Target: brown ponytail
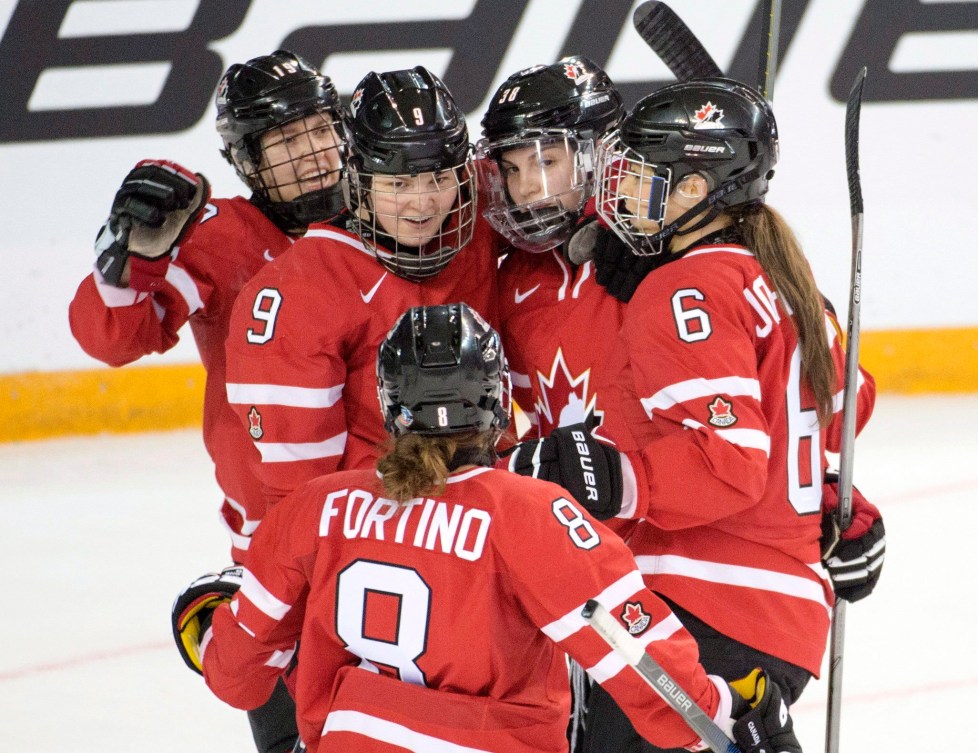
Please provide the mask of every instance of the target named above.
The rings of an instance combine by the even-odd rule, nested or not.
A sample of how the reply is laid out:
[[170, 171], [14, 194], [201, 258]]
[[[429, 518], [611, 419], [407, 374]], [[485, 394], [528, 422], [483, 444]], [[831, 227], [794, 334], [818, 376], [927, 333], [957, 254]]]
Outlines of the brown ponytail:
[[392, 440], [386, 453], [376, 461], [376, 467], [381, 476], [385, 496], [401, 503], [425, 495], [437, 496], [444, 492], [447, 478], [452, 469], [464, 463], [458, 462], [459, 458], [466, 456], [494, 460], [495, 456], [494, 448], [497, 431], [437, 437], [408, 433]]
[[793, 314], [792, 319], [800, 342], [802, 375], [806, 378], [813, 392], [820, 425], [827, 426], [833, 414], [833, 399], [837, 378], [834, 362], [830, 351], [826, 332], [824, 300], [816, 285], [810, 266], [795, 235], [781, 215], [765, 204], [752, 204], [727, 210], [735, 221], [747, 247], [752, 250], [784, 304]]

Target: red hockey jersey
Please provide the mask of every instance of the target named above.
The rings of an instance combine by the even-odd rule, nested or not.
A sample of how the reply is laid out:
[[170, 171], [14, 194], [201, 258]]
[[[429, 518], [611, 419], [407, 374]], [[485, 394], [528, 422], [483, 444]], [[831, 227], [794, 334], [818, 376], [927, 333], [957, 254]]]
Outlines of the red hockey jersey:
[[218, 484], [226, 496], [220, 514], [231, 536], [233, 560], [241, 562], [250, 536], [264, 512], [264, 502], [253, 474], [240, 457], [251, 450], [250, 442], [227, 403], [225, 388], [225, 343], [232, 304], [246, 281], [292, 244], [292, 238], [280, 231], [251, 201], [240, 197], [212, 200], [180, 246], [167, 271], [165, 285], [152, 295], [106, 284], [97, 270], [81, 283], [69, 308], [70, 329], [87, 354], [112, 366], [123, 366], [147, 354], [167, 352], [178, 342], [178, 331], [188, 321], [207, 375], [203, 411], [203, 441], [215, 465]]
[[417, 283], [398, 277], [381, 265], [355, 234], [334, 228], [311, 229], [288, 253], [253, 278], [241, 293], [233, 311], [227, 345], [227, 397], [254, 442], [248, 452], [268, 501], [273, 503], [308, 479], [340, 469], [371, 467], [386, 436], [377, 396], [376, 359], [378, 347], [401, 313], [414, 306], [465, 302], [496, 325], [496, 302], [497, 238], [480, 221], [472, 241], [437, 276]]
[[[844, 353], [834, 325], [826, 316], [826, 328], [839, 375], [833, 424], [826, 431], [819, 428], [810, 387], [801, 379], [799, 340], [784, 305], [752, 253], [741, 246], [703, 246], [649, 274], [627, 306], [619, 344], [621, 405], [626, 431], [616, 431], [620, 440], [630, 437], [633, 461], [642, 465], [648, 486], [647, 526], [642, 524], [629, 542], [651, 589], [668, 597], [730, 637], [818, 674], [825, 646], [833, 594], [819, 556], [820, 506], [826, 449], [838, 450], [841, 422]], [[859, 382], [857, 430], [866, 423], [875, 401], [875, 384], [864, 372]]]
[[310, 751], [457, 750], [518, 753], [565, 752], [569, 694], [564, 650], [615, 696], [643, 735], [666, 747], [695, 745], [697, 737], [586, 623], [580, 613], [587, 599], [596, 598], [637, 638], [695, 702], [718, 721], [728, 718], [730, 698], [726, 682], [709, 679], [698, 663], [696, 644], [664, 603], [645, 589], [631, 554], [621, 540], [583, 512], [556, 485], [494, 469], [468, 467], [450, 475], [444, 494], [399, 505], [383, 497], [377, 474], [366, 470], [344, 472], [314, 480], [271, 509], [249, 552], [242, 588], [230, 603], [220, 606], [202, 642], [204, 675], [211, 689], [228, 704], [250, 709], [264, 702], [299, 640], [295, 686], [300, 732]]

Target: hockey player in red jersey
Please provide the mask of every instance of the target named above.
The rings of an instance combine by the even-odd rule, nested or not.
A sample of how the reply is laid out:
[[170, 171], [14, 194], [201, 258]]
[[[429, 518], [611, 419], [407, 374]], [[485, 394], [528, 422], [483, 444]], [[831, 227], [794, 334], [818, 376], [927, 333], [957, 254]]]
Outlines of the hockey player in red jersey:
[[[797, 241], [781, 217], [762, 202], [778, 154], [777, 129], [769, 104], [753, 90], [728, 79], [676, 83], [647, 96], [623, 120], [617, 137], [604, 141], [598, 155], [597, 211], [632, 252], [646, 260], [646, 274], [626, 308], [616, 352], [620, 403], [609, 429], [629, 456], [645, 491], [644, 519], [628, 541], [650, 588], [666, 599], [699, 643], [705, 668], [730, 680], [758, 664], [782, 687], [789, 706], [820, 667], [828, 630], [833, 589], [820, 561], [820, 525], [827, 450], [838, 451], [844, 351]], [[589, 751], [660, 750], [640, 740], [604, 693], [595, 690], [588, 719]], [[868, 579], [878, 577], [884, 532], [877, 512], [874, 521], [857, 534], [876, 560], [864, 573]], [[871, 377], [860, 376], [857, 427], [862, 428], [872, 411], [875, 391]]]
[[626, 546], [553, 484], [494, 469], [496, 440], [509, 421], [508, 375], [499, 336], [465, 304], [411, 308], [384, 339], [375, 362], [384, 425], [392, 438], [375, 468], [341, 472], [312, 480], [273, 508], [256, 534], [244, 568], [200, 577], [175, 599], [173, 612], [174, 635], [183, 658], [222, 700], [245, 709], [262, 702], [298, 643], [296, 689], [300, 731], [310, 753], [352, 753], [442, 750], [509, 753], [564, 753], [568, 693], [563, 651], [569, 652], [622, 704], [643, 734], [661, 744], [703, 748], [697, 736], [583, 620], [580, 608], [592, 597], [607, 607], [710, 717], [732, 734], [745, 753], [801, 752], [777, 686], [758, 671], [732, 684], [706, 674], [697, 661], [697, 646], [663, 601], [647, 590]]
[[202, 188], [207, 182], [172, 162], [145, 160], [125, 178], [97, 242], [98, 268], [83, 280], [69, 309], [72, 333], [88, 354], [113, 366], [128, 364], [149, 353], [167, 351], [177, 343], [179, 329], [188, 321], [207, 374], [204, 409], [204, 440], [216, 468], [217, 481], [226, 496], [220, 513], [232, 541], [232, 558], [240, 563], [264, 504], [253, 475], [238, 459], [249, 444], [227, 403], [225, 388], [225, 342], [232, 303], [246, 281], [301, 236], [309, 224], [328, 220], [342, 212], [343, 202], [339, 181], [342, 159], [341, 105], [331, 81], [290, 52], [281, 51], [230, 66], [220, 82], [217, 99], [217, 129], [225, 146], [222, 152], [252, 192], [251, 198], [208, 199]]
[[[215, 465], [217, 482], [225, 496], [220, 515], [231, 537], [231, 559], [241, 563], [253, 532], [264, 513], [264, 499], [254, 476], [241, 458], [251, 445], [227, 402], [225, 387], [225, 343], [232, 304], [245, 282], [304, 233], [308, 225], [336, 218], [344, 206], [339, 176], [343, 162], [342, 107], [332, 82], [291, 52], [282, 50], [230, 66], [220, 81], [217, 97], [217, 129], [224, 143], [223, 154], [252, 192], [250, 198], [207, 199], [206, 180], [169, 161], [143, 160], [125, 179], [97, 242], [97, 269], [82, 282], [69, 309], [72, 332], [87, 353], [113, 366], [125, 365], [151, 352], [164, 352], [176, 345], [180, 328], [188, 321], [206, 372], [203, 429], [205, 446]], [[259, 752], [290, 751], [295, 738], [294, 709], [283, 686], [269, 708], [252, 713], [251, 721]]]
[[247, 284], [234, 307], [227, 344], [229, 401], [251, 437], [250, 457], [269, 502], [276, 501], [308, 479], [336, 470], [371, 467], [386, 434], [375, 412], [376, 394], [373, 353], [398, 316], [411, 306], [463, 300], [494, 321], [498, 245], [494, 234], [479, 218], [470, 143], [464, 117], [442, 82], [423, 67], [367, 75], [353, 92], [348, 173], [349, 214], [347, 226], [312, 230], [275, 264], [264, 269]]

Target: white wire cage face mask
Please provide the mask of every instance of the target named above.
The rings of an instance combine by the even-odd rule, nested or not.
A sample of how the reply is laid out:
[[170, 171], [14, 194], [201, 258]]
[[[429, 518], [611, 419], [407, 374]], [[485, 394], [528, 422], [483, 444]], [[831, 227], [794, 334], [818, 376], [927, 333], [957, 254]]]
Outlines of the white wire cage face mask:
[[486, 207], [483, 213], [489, 223], [512, 244], [522, 250], [538, 253], [557, 247], [569, 238], [593, 190], [594, 160], [594, 145], [590, 139], [579, 139], [567, 131], [547, 132], [497, 140], [482, 139], [477, 146], [483, 188], [486, 193]]
[[448, 169], [414, 175], [390, 175], [362, 172], [352, 163], [348, 168], [348, 202], [354, 231], [384, 266], [399, 276], [413, 280], [427, 279], [439, 273], [472, 240], [476, 216], [477, 196], [475, 173], [471, 158], [467, 158], [463, 163]]
[[597, 212], [621, 240], [636, 254], [642, 256], [657, 255], [664, 251], [665, 241], [652, 241], [649, 239], [662, 229], [672, 184], [672, 170], [666, 165], [658, 165], [647, 162], [641, 154], [623, 144], [616, 134], [611, 134], [598, 145], [597, 156], [595, 198]]

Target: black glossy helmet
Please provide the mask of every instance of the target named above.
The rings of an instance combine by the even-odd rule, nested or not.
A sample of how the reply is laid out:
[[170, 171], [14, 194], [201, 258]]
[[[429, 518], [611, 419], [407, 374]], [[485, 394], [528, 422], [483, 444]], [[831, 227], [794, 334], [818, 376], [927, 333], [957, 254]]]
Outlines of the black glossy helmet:
[[378, 393], [387, 431], [394, 436], [411, 433], [433, 436], [494, 430], [500, 433], [509, 425], [510, 401], [510, 378], [499, 335], [477, 313], [464, 303], [411, 308], [400, 317], [379, 348], [377, 361]]
[[216, 98], [218, 132], [224, 143], [221, 153], [253, 192], [257, 204], [284, 230], [298, 230], [314, 222], [329, 219], [343, 209], [343, 198], [340, 178], [345, 155], [344, 113], [335, 88], [329, 79], [292, 52], [279, 50], [273, 53], [230, 66], [220, 81]]
[[[771, 106], [758, 91], [731, 79], [711, 78], [671, 84], [642, 99], [622, 121], [618, 134], [605, 139], [599, 150], [598, 170], [601, 177], [595, 194], [598, 212], [637, 255], [660, 254], [667, 238], [697, 229], [713, 219], [722, 209], [762, 200], [778, 158], [777, 126]], [[710, 191], [702, 201], [667, 226], [661, 227], [671, 191], [693, 172], [706, 176]], [[660, 224], [656, 232], [643, 232], [634, 225], [647, 220]], [[705, 210], [706, 217], [691, 227], [682, 227]]]
[[488, 198], [485, 214], [488, 221], [515, 246], [535, 253], [556, 247], [568, 238], [593, 191], [594, 143], [617, 125], [623, 113], [621, 98], [607, 74], [596, 64], [583, 56], [570, 56], [548, 66], [538, 65], [510, 76], [495, 92], [482, 122], [484, 138], [476, 145]]
[[356, 87], [351, 103], [348, 203], [354, 230], [384, 266], [401, 277], [418, 281], [434, 276], [471, 240], [476, 216], [476, 183], [464, 116], [442, 81], [421, 66], [406, 70], [368, 74]]

